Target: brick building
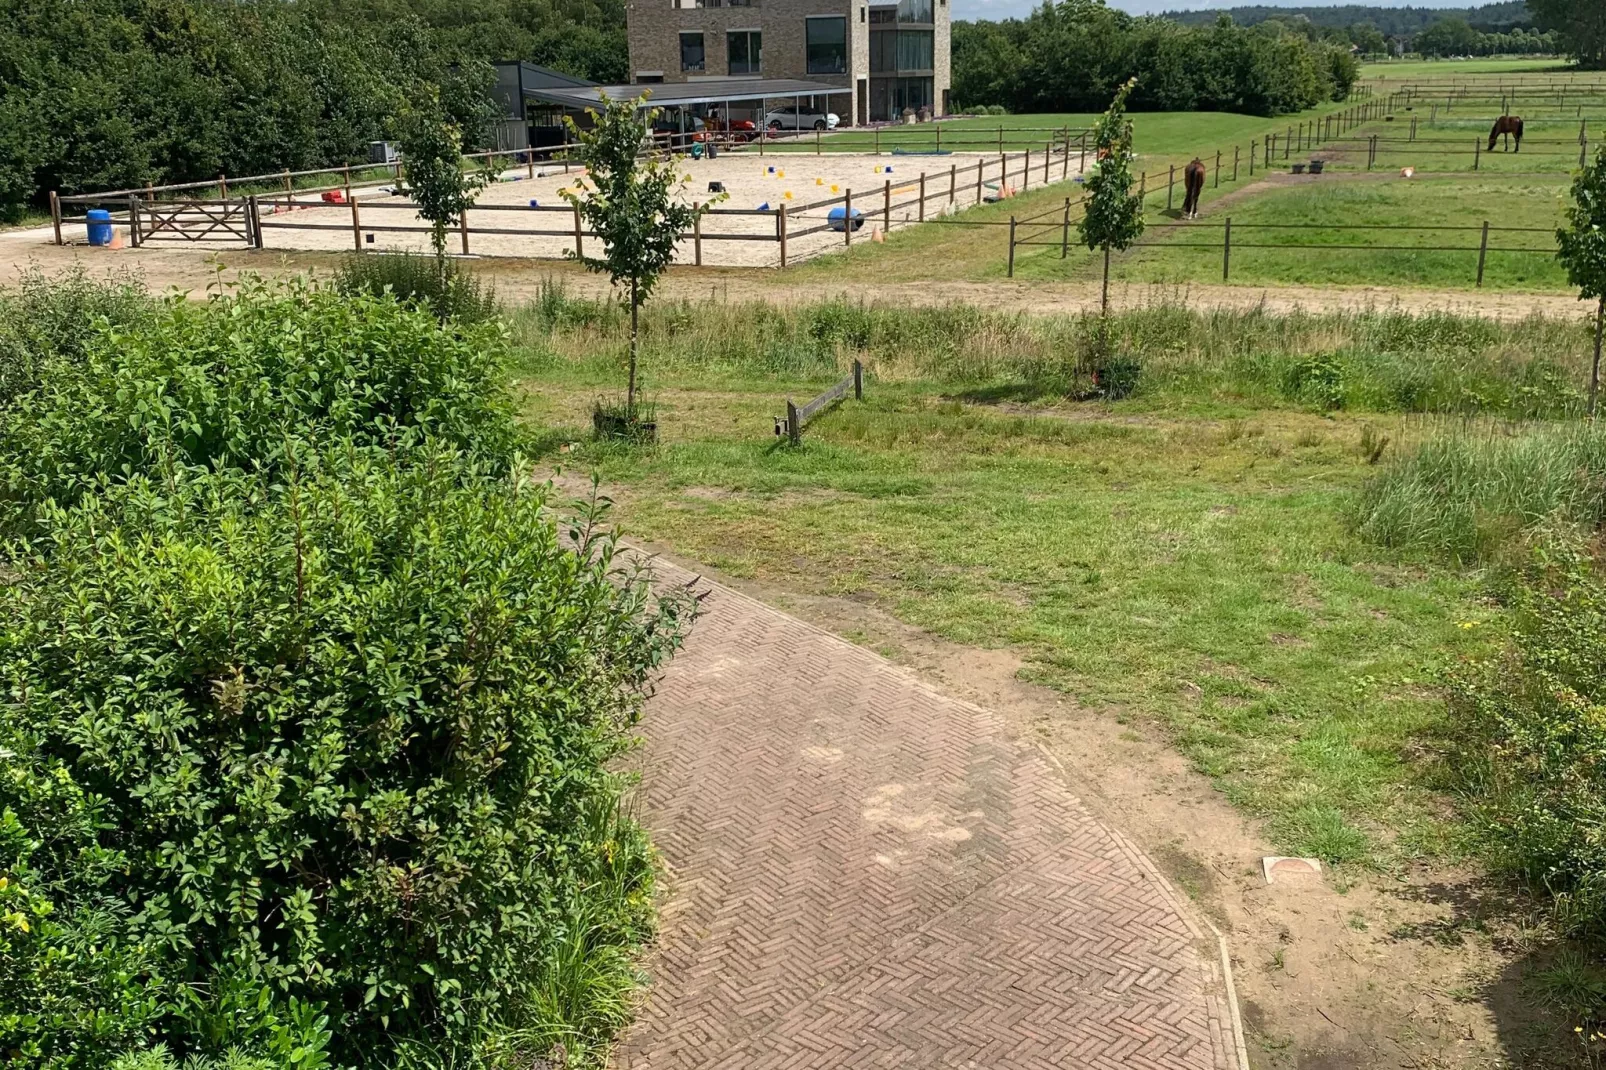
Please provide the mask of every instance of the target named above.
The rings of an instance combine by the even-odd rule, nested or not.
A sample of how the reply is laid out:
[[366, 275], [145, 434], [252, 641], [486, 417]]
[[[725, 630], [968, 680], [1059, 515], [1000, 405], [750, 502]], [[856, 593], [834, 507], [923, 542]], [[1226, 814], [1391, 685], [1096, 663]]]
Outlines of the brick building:
[[[844, 125], [946, 115], [950, 83], [950, 0], [899, 0], [895, 3], [869, 3], [864, 0], [630, 0], [627, 9], [631, 77], [634, 84], [700, 82], [709, 96], [720, 93], [719, 83], [764, 80], [801, 80], [841, 87], [843, 92], [797, 102], [837, 113]], [[732, 115], [761, 118], [761, 102], [748, 100], [732, 106]]]

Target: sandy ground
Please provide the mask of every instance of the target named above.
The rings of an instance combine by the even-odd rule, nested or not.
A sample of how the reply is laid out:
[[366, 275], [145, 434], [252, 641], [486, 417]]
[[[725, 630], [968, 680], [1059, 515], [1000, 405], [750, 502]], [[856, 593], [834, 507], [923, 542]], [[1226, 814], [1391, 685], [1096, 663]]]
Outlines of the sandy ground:
[[[1098, 310], [1100, 298], [1098, 281], [1055, 283], [1018, 281], [865, 283], [861, 281], [795, 281], [790, 275], [769, 270], [670, 269], [656, 289], [657, 299], [757, 302], [785, 305], [840, 299], [905, 306], [977, 305], [994, 311], [1034, 315], [1073, 314]], [[1535, 315], [1583, 319], [1593, 314], [1593, 305], [1562, 294], [1480, 293], [1371, 287], [1261, 287], [1199, 284], [1177, 285], [1112, 284], [1111, 305], [1119, 310], [1168, 301], [1202, 309], [1260, 309], [1270, 313], [1393, 310], [1416, 313], [1439, 312], [1517, 321]], [[51, 274], [82, 265], [93, 274], [132, 272], [154, 290], [203, 297], [209, 287], [236, 282], [242, 274], [276, 277], [301, 274], [329, 276], [343, 254], [323, 253], [225, 251], [205, 255], [175, 247], [112, 250], [79, 246], [55, 247], [47, 230], [0, 231], [0, 286], [13, 284], [30, 266]], [[571, 263], [508, 258], [480, 261], [476, 269], [491, 281], [504, 302], [514, 306], [537, 296], [544, 282], [559, 281], [571, 295], [608, 295], [608, 281]]]
[[[1004, 167], [997, 155], [954, 153], [942, 156], [776, 153], [763, 156], [747, 152], [699, 160], [683, 158], [685, 200], [706, 204], [713, 183], [722, 184], [726, 195], [701, 222], [701, 243], [690, 237], [677, 245], [678, 261], [736, 267], [778, 267], [781, 262], [779, 208], [787, 207], [787, 260], [792, 263], [844, 245], [844, 234], [824, 228], [830, 206], [816, 203], [850, 196], [865, 221], [853, 240], [871, 240], [873, 231], [912, 225], [921, 217], [918, 202], [924, 176], [927, 219], [972, 206], [998, 183]], [[469, 256], [560, 259], [575, 251], [574, 217], [562, 194], [579, 187], [585, 172], [558, 164], [508, 170], [481, 193], [467, 215]], [[348, 251], [360, 242], [363, 250], [425, 252], [429, 247], [428, 229], [409, 200], [378, 186], [358, 189], [353, 204], [326, 205], [315, 195], [259, 199], [266, 251]], [[1077, 156], [1054, 155], [1044, 168], [1044, 151], [1008, 154], [1008, 185], [1025, 191], [1070, 178], [1076, 174]], [[177, 249], [194, 254], [243, 247], [239, 241], [188, 244], [165, 240], [140, 252]], [[38, 228], [18, 236], [40, 242], [51, 240], [50, 228]], [[460, 231], [449, 236], [448, 252], [463, 253]], [[82, 225], [66, 227], [68, 240], [82, 239]], [[11, 235], [0, 236], [0, 256], [9, 251]], [[535, 230], [546, 234], [498, 233]], [[592, 254], [600, 248], [589, 238]]]

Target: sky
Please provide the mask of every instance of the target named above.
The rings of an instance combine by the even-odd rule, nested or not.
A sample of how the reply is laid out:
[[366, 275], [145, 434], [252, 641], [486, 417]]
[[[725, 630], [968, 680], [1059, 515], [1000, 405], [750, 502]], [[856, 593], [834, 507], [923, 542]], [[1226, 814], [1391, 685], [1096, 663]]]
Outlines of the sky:
[[[1247, 3], [1258, 3], [1267, 6], [1340, 6], [1311, 3], [1307, 0], [1108, 0], [1111, 6], [1136, 14], [1152, 14], [1166, 11], [1223, 9]], [[999, 19], [1025, 16], [1042, 0], [953, 0], [953, 18], [958, 19]], [[1357, 2], [1383, 7], [1464, 7], [1481, 0], [1353, 0]]]

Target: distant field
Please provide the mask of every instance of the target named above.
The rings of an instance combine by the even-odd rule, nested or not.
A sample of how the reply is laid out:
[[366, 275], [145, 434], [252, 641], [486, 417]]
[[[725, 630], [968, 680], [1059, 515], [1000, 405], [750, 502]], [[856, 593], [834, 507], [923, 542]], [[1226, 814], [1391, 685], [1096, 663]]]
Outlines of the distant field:
[[[1090, 113], [1055, 113], [946, 120], [936, 123], [881, 128], [879, 132], [847, 130], [822, 135], [819, 145], [831, 152], [870, 151], [878, 145], [885, 153], [897, 149], [928, 151], [938, 147], [939, 129], [942, 149], [967, 152], [988, 151], [1002, 141], [1008, 152], [1044, 145], [1059, 130], [1081, 131], [1091, 126], [1098, 116]], [[1235, 143], [1246, 144], [1272, 130], [1281, 130], [1285, 125], [1330, 114], [1342, 106], [1330, 103], [1297, 115], [1270, 118], [1215, 112], [1133, 112], [1135, 147], [1140, 156], [1170, 158], [1218, 147], [1229, 149]], [[816, 138], [806, 133], [794, 142], [773, 146], [788, 151], [813, 152]]]
[[[1230, 282], [1247, 285], [1371, 285], [1472, 290], [1475, 286], [1480, 227], [1486, 219], [1496, 227], [1536, 227], [1536, 232], [1492, 231], [1490, 247], [1535, 249], [1541, 252], [1489, 252], [1485, 266], [1484, 288], [1523, 291], [1566, 291], [1566, 277], [1553, 258], [1550, 231], [1559, 221], [1561, 198], [1567, 188], [1561, 182], [1512, 180], [1498, 186], [1471, 180], [1417, 180], [1338, 182], [1272, 190], [1233, 205], [1201, 221], [1209, 226], [1151, 230], [1144, 241], [1209, 244], [1208, 248], [1159, 247], [1139, 249], [1117, 259], [1111, 276], [1122, 280], [1220, 282], [1222, 273], [1222, 220], [1229, 214], [1234, 224]], [[1041, 255], [1017, 256], [1016, 277], [1051, 278], [1092, 271], [1090, 261], [1059, 260], [1057, 251], [1032, 250]], [[1467, 227], [1463, 230], [1336, 230], [1336, 225], [1408, 223], [1415, 227]], [[1337, 249], [1333, 246], [1451, 246], [1455, 251]], [[1251, 248], [1257, 244], [1304, 245], [1297, 250]], [[1303, 229], [1256, 229], [1265, 224], [1295, 225]]]
[[1587, 75], [1570, 62], [1559, 58], [1532, 58], [1487, 57], [1462, 60], [1421, 60], [1373, 62], [1363, 65], [1362, 76], [1364, 80], [1447, 79], [1476, 74], [1514, 74]]

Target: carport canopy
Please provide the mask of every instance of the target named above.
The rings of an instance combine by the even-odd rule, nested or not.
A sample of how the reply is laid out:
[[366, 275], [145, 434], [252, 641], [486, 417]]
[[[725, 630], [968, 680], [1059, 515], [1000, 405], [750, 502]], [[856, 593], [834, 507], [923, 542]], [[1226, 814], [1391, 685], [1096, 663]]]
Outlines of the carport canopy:
[[523, 86], [523, 94], [526, 99], [566, 108], [582, 109], [597, 106], [602, 95], [613, 101], [629, 101], [647, 92], [649, 106], [670, 108], [701, 104], [719, 104], [784, 99], [794, 101], [800, 98], [852, 93], [850, 88], [803, 80], [783, 79], [727, 79], [716, 81], [607, 85], [588, 87]]

